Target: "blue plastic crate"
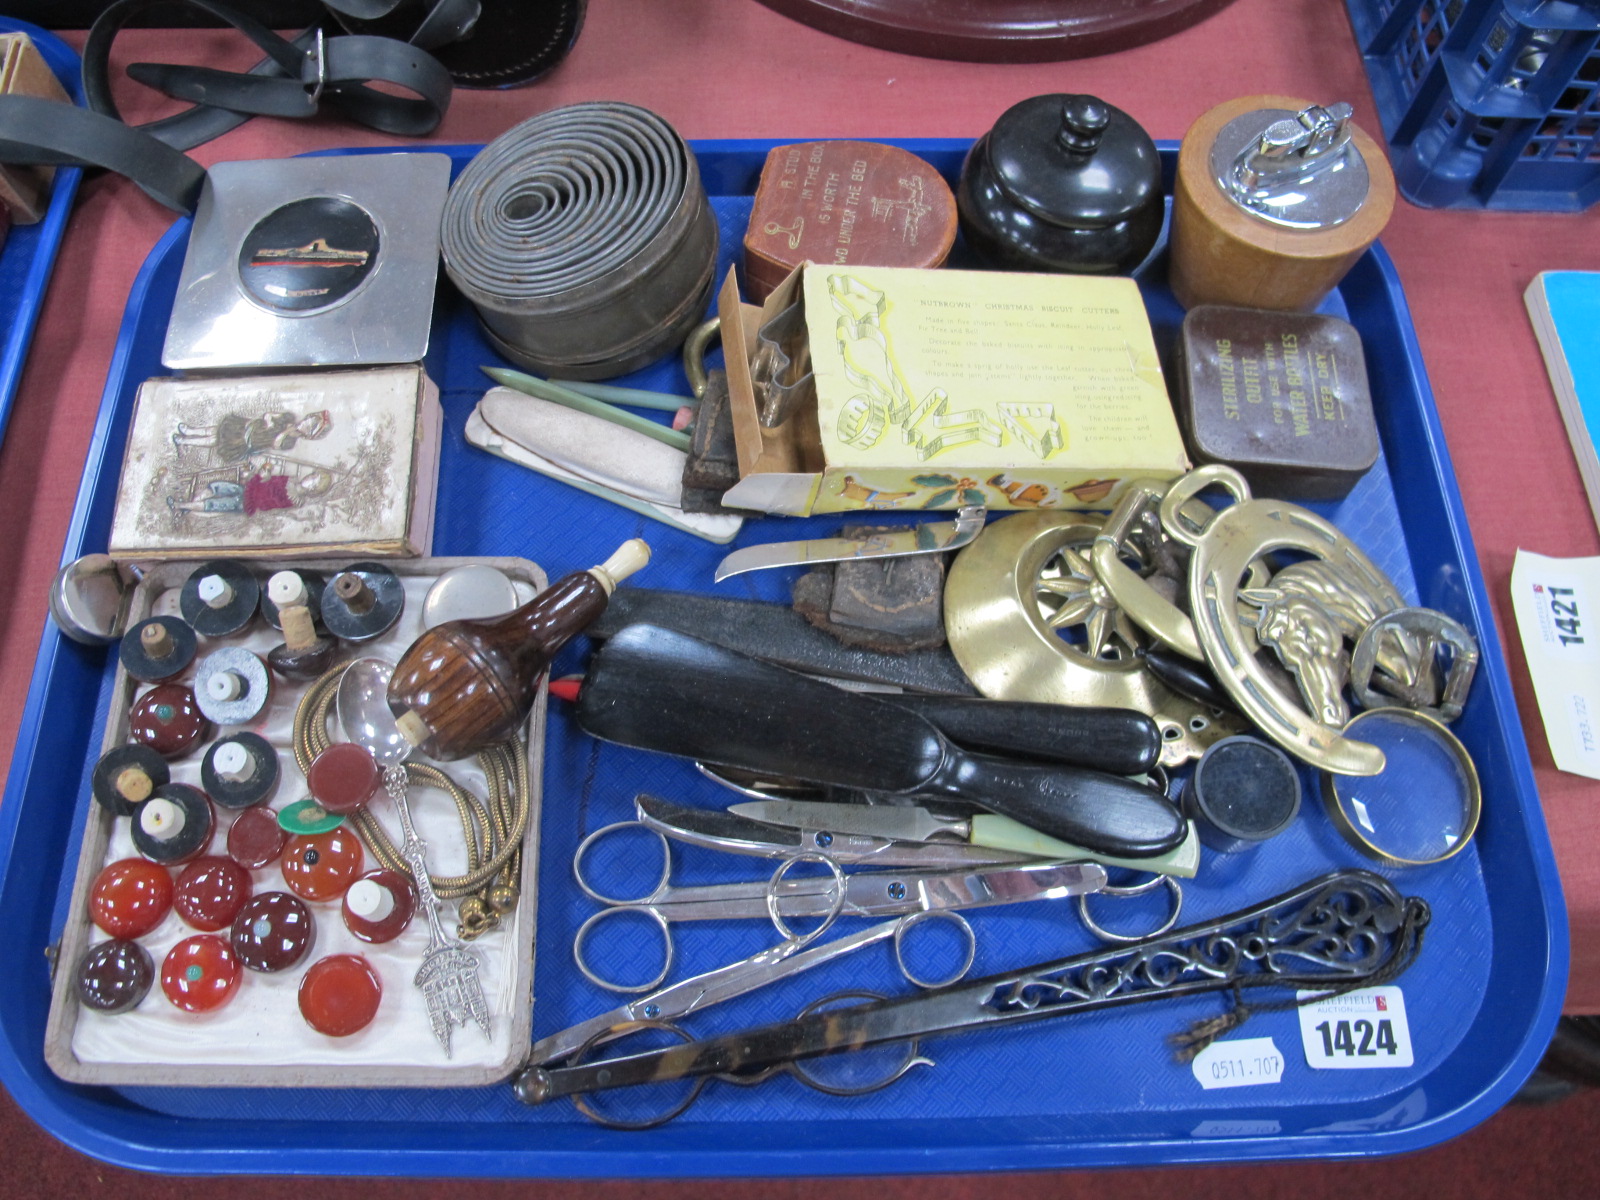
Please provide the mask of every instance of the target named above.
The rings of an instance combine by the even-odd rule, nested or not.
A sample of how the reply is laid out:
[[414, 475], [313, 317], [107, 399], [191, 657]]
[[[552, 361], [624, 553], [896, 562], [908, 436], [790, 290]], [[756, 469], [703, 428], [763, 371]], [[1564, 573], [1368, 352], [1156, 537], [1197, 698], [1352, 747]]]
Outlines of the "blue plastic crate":
[[[1390, 874], [1405, 893], [1424, 896], [1436, 914], [1423, 955], [1402, 980], [1419, 1048], [1415, 1066], [1392, 1071], [1310, 1072], [1298, 1058], [1297, 1020], [1288, 1012], [1257, 1014], [1245, 1036], [1273, 1036], [1294, 1061], [1281, 1085], [1205, 1092], [1166, 1052], [1165, 1036], [1218, 1009], [1217, 999], [1171, 1000], [1044, 1023], [1010, 1033], [943, 1039], [928, 1047], [939, 1064], [869, 1097], [831, 1099], [780, 1078], [753, 1090], [713, 1086], [684, 1118], [639, 1135], [597, 1129], [564, 1104], [525, 1109], [503, 1087], [429, 1090], [96, 1088], [63, 1084], [42, 1057], [49, 989], [44, 952], [62, 929], [115, 657], [45, 632], [0, 813], [0, 959], [14, 967], [0, 998], [0, 1082], [45, 1129], [81, 1150], [123, 1165], [162, 1172], [553, 1177], [753, 1176], [1049, 1169], [1382, 1154], [1419, 1150], [1460, 1134], [1507, 1102], [1538, 1063], [1559, 1015], [1567, 971], [1566, 914], [1498, 635], [1401, 287], [1386, 253], [1374, 246], [1323, 306], [1362, 333], [1384, 453], [1348, 499], [1318, 507], [1368, 550], [1411, 600], [1446, 611], [1476, 632], [1484, 657], [1459, 731], [1483, 777], [1484, 815], [1477, 840], [1448, 862]], [[461, 440], [461, 424], [485, 386], [477, 364], [496, 361], [467, 305], [442, 285], [428, 364], [447, 413], [435, 547], [439, 554], [521, 554], [557, 573], [584, 566], [628, 536], [647, 536], [658, 552], [640, 585], [704, 589], [724, 551], [478, 452]], [[580, 836], [627, 815], [637, 789], [708, 806], [728, 798], [684, 763], [590, 740], [558, 709], [547, 728], [534, 1023], [538, 1038], [615, 1002], [585, 983], [570, 961], [569, 939], [594, 906], [572, 885], [568, 860]], [[156, 245], [134, 285], [106, 387], [65, 552], [68, 558], [104, 549], [135, 392], [158, 363], [190, 224], [183, 219]], [[1336, 866], [1365, 864], [1309, 802], [1291, 832], [1245, 856], [1213, 856], [1187, 891], [1186, 920], [1220, 915]], [[1034, 904], [977, 914], [980, 973], [1088, 947], [1088, 937], [1065, 912]], [[694, 147], [723, 232], [723, 267], [735, 256], [768, 142], [715, 142]], [[884, 959], [834, 964], [780, 997], [759, 994], [694, 1017], [697, 1031], [718, 1032], [771, 1017], [840, 987], [891, 986], [893, 967]], [[770, 945], [769, 930], [709, 928], [683, 934], [677, 978]], [[1166, 254], [1159, 250], [1139, 279], [1159, 346], [1170, 350], [1184, 315], [1165, 285]], [[835, 532], [838, 517], [752, 524], [735, 545]], [[784, 599], [791, 573], [759, 571], [718, 590], [764, 600]], [[898, 142], [954, 179], [966, 143]], [[670, 357], [632, 377], [641, 386], [683, 388], [682, 368]], [[683, 855], [686, 882], [738, 867]], [[554, 673], [575, 669], [585, 648], [570, 648]], [[1161, 147], [1169, 178], [1177, 147]], [[451, 149], [459, 168], [473, 148]]]
[[1600, 197], [1600, 0], [1346, 0], [1390, 149], [1398, 186], [1407, 199], [1422, 206], [1577, 212]]

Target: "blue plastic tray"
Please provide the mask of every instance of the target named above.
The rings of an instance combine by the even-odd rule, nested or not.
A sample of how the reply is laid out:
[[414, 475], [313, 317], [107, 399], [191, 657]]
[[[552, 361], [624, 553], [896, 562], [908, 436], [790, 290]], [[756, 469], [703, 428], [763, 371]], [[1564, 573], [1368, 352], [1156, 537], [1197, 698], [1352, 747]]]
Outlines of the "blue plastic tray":
[[[82, 173], [80, 168], [58, 168], [44, 219], [29, 226], [13, 225], [0, 252], [0, 443], [4, 438], [14, 399], [42, 303]], [[80, 60], [73, 50], [50, 33], [22, 21], [0, 16], [0, 32], [26, 32], [75, 103], [82, 103]]]
[[[1417, 601], [1448, 611], [1478, 633], [1484, 659], [1460, 731], [1483, 773], [1484, 817], [1476, 843], [1444, 865], [1392, 873], [1401, 890], [1426, 897], [1436, 914], [1421, 959], [1402, 980], [1417, 1047], [1408, 1070], [1311, 1072], [1301, 1058], [1293, 1013], [1260, 1014], [1240, 1036], [1272, 1036], [1289, 1062], [1282, 1084], [1207, 1092], [1167, 1053], [1165, 1035], [1219, 1009], [1217, 998], [1159, 1002], [929, 1045], [937, 1064], [867, 1098], [829, 1099], [782, 1078], [751, 1091], [713, 1084], [685, 1118], [645, 1134], [601, 1131], [563, 1103], [535, 1111], [517, 1105], [506, 1087], [448, 1091], [100, 1089], [63, 1085], [46, 1070], [41, 1049], [49, 997], [43, 953], [61, 927], [113, 668], [111, 656], [45, 633], [0, 817], [0, 959], [14, 968], [0, 999], [0, 1079], [28, 1112], [65, 1142], [116, 1163], [159, 1171], [468, 1176], [731, 1176], [1030, 1169], [1391, 1153], [1427, 1147], [1464, 1131], [1506, 1102], [1537, 1063], [1559, 1013], [1567, 969], [1566, 918], [1503, 658], [1404, 299], [1388, 256], [1374, 248], [1326, 306], [1362, 331], [1385, 453], [1349, 499], [1327, 510]], [[441, 385], [449, 432], [443, 454], [436, 552], [527, 555], [555, 575], [591, 564], [628, 536], [646, 536], [657, 552], [639, 585], [704, 589], [724, 551], [484, 455], [463, 443], [461, 425], [485, 385], [477, 364], [496, 361], [461, 300], [443, 289], [428, 369]], [[729, 798], [680, 762], [592, 742], [556, 708], [548, 732], [535, 1022], [537, 1037], [612, 1005], [573, 969], [569, 940], [593, 907], [570, 882], [569, 858], [582, 834], [628, 816], [637, 789], [711, 806]], [[135, 387], [160, 370], [159, 355], [189, 225], [180, 220], [154, 249], [130, 296], [64, 557], [104, 549]], [[1213, 856], [1188, 890], [1185, 921], [1221, 916], [1339, 865], [1365, 865], [1310, 802], [1290, 833], [1247, 856]], [[1087, 949], [1091, 941], [1065, 906], [1035, 904], [977, 914], [979, 974]], [[788, 1014], [842, 986], [904, 989], [882, 947], [694, 1019], [697, 1032], [722, 1031]], [[768, 143], [717, 142], [696, 147], [722, 226], [724, 264], [735, 254]], [[770, 929], [691, 928], [681, 933], [678, 978], [771, 944]], [[1158, 250], [1142, 280], [1160, 345], [1170, 346], [1182, 315], [1163, 285], [1166, 256]], [[760, 877], [768, 866], [702, 852], [681, 854], [679, 878]], [[758, 522], [738, 543], [821, 534], [838, 521]], [[764, 571], [723, 586], [729, 594], [783, 600], [789, 577]], [[954, 177], [966, 145], [939, 141], [902, 143]], [[636, 375], [637, 382], [682, 388], [679, 366], [667, 361]], [[556, 669], [577, 670], [587, 647], [579, 640]]]

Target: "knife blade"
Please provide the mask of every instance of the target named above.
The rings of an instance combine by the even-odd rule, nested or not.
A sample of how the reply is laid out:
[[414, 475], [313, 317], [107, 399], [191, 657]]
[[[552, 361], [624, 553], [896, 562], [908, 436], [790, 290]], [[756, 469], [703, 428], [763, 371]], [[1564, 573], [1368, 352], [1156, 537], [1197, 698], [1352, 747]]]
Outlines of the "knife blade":
[[961, 507], [953, 521], [924, 523], [889, 532], [878, 531], [856, 538], [840, 537], [766, 544], [741, 548], [726, 556], [717, 566], [714, 578], [716, 582], [750, 571], [777, 567], [934, 553], [956, 550], [970, 543], [984, 527], [987, 514], [983, 507]]
[[922, 807], [896, 806], [870, 806], [820, 801], [794, 801], [767, 800], [735, 803], [727, 811], [750, 819], [811, 832], [819, 831], [880, 837], [896, 840], [924, 842], [942, 834], [964, 841], [971, 841], [973, 828], [971, 819], [939, 816]]
[[782, 860], [807, 852], [823, 851], [840, 864], [883, 867], [970, 868], [1038, 863], [1042, 856], [1016, 851], [981, 847], [958, 841], [904, 842], [878, 837], [806, 831], [752, 820], [721, 809], [705, 809], [677, 804], [643, 792], [635, 797], [635, 813], [642, 824], [678, 841], [720, 851]]
[[820, 801], [767, 800], [736, 803], [727, 812], [768, 825], [797, 830], [802, 834], [876, 838], [940, 845], [951, 843], [930, 840], [943, 835], [960, 839], [954, 844], [1031, 854], [1042, 858], [1095, 861], [1101, 864], [1192, 878], [1199, 866], [1199, 838], [1191, 823], [1184, 841], [1173, 852], [1149, 858], [1126, 858], [1110, 855], [1038, 833], [1007, 817], [979, 813], [968, 819], [941, 816], [924, 808], [905, 806], [876, 806]]

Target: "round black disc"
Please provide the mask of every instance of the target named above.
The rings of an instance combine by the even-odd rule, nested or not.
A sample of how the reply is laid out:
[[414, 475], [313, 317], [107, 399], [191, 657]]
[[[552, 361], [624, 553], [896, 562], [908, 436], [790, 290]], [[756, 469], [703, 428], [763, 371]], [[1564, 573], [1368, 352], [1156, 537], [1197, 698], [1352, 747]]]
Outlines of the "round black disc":
[[[132, 815], [131, 832], [134, 845], [141, 855], [155, 862], [166, 864], [182, 862], [200, 852], [210, 841], [215, 825], [214, 812], [209, 798], [200, 789], [182, 783], [168, 783], [155, 791], [150, 799], [138, 806]], [[176, 805], [182, 813], [182, 825], [175, 835], [166, 839], [157, 839], [146, 832], [141, 819], [144, 807], [156, 799], [164, 799]]]
[[[307, 591], [307, 604], [317, 628], [322, 629], [321, 609], [322, 598], [327, 582], [321, 572], [296, 568], [295, 572], [301, 579]], [[264, 619], [275, 629], [281, 630], [282, 625], [278, 607], [270, 598], [267, 589], [263, 587], [260, 595], [259, 610]]]
[[117, 781], [125, 769], [136, 768], [149, 778], [153, 790], [167, 785], [170, 780], [170, 769], [166, 760], [151, 747], [136, 742], [112, 748], [99, 759], [92, 771], [91, 788], [94, 798], [116, 816], [132, 816], [139, 802], [129, 800], [117, 790]]
[[1195, 817], [1203, 826], [1209, 823], [1222, 838], [1242, 842], [1261, 842], [1283, 831], [1296, 816], [1301, 802], [1301, 783], [1298, 771], [1289, 756], [1275, 746], [1255, 738], [1241, 736], [1224, 739], [1209, 748], [1198, 763], [1188, 789]]
[[[122, 642], [117, 647], [117, 655], [122, 661], [123, 669], [142, 683], [163, 683], [184, 673], [184, 667], [195, 661], [195, 653], [200, 643], [189, 623], [172, 616], [153, 616], [147, 621], [142, 621], [122, 635]], [[154, 658], [144, 646], [144, 630], [162, 626], [172, 644], [161, 658]]]
[[[132, 626], [122, 638], [119, 647], [120, 661], [129, 675], [142, 682], [157, 683], [174, 678], [183, 672], [193, 660], [197, 652], [198, 640], [193, 628], [183, 620], [167, 616], [156, 616]], [[169, 652], [159, 659], [150, 655], [141, 638], [146, 627], [164, 627], [171, 642]]]
[[[238, 731], [216, 741], [207, 749], [201, 764], [202, 788], [215, 803], [231, 810], [246, 808], [268, 801], [276, 790], [281, 775], [278, 753], [266, 739], [250, 731]], [[249, 757], [252, 769], [248, 778], [237, 782], [219, 775], [215, 760], [218, 751], [227, 744], [240, 745]]]
[[376, 562], [363, 562], [352, 565], [338, 575], [351, 574], [360, 578], [371, 592], [373, 603], [365, 612], [356, 612], [338, 592], [337, 575], [323, 593], [322, 614], [325, 626], [332, 636], [348, 641], [364, 641], [380, 636], [397, 621], [404, 606], [404, 590], [400, 579], [388, 568]]
[[[251, 570], [243, 564], [232, 560], [214, 560], [198, 567], [185, 582], [180, 593], [180, 608], [183, 616], [199, 635], [210, 637], [222, 637], [239, 631], [249, 624], [258, 607], [261, 590], [259, 582]], [[212, 575], [222, 578], [234, 592], [227, 605], [212, 608], [199, 595], [201, 582]]]

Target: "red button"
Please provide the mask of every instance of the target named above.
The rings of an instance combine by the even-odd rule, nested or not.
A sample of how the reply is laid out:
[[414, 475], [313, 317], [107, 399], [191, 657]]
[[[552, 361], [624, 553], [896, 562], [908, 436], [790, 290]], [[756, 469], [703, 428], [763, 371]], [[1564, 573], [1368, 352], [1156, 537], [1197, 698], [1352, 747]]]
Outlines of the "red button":
[[185, 755], [208, 735], [211, 723], [201, 711], [191, 688], [183, 684], [165, 683], [151, 688], [138, 699], [130, 712], [129, 735], [134, 741], [150, 747], [167, 759]]
[[180, 874], [173, 894], [172, 907], [187, 924], [204, 932], [213, 932], [229, 926], [250, 897], [253, 889], [250, 873], [230, 859], [218, 856], [205, 856], [192, 861]]
[[160, 924], [172, 905], [174, 891], [171, 875], [161, 865], [142, 859], [124, 859], [109, 864], [99, 872], [92, 885], [90, 895], [90, 911], [93, 922], [104, 932], [115, 938], [129, 939], [141, 937]]
[[279, 866], [289, 890], [304, 899], [314, 901], [329, 900], [339, 896], [361, 873], [363, 862], [362, 844], [353, 830], [342, 827], [325, 833], [312, 835], [293, 835], [289, 839]]
[[236, 816], [227, 834], [227, 848], [229, 856], [240, 865], [249, 869], [263, 868], [277, 860], [283, 851], [289, 836], [280, 826], [275, 812], [262, 805], [245, 809]]
[[382, 782], [382, 771], [370, 751], [354, 743], [345, 742], [331, 744], [314, 759], [307, 773], [307, 784], [312, 795], [325, 810], [340, 814], [351, 814], [364, 807], [376, 793]]
[[369, 962], [360, 955], [333, 955], [320, 960], [309, 969], [300, 986], [298, 996], [301, 1012], [308, 1024], [317, 1031], [333, 1037], [349, 1036], [366, 1027], [376, 1015], [382, 992], [381, 980]]
[[236, 991], [242, 974], [240, 965], [226, 940], [213, 934], [199, 934], [180, 941], [166, 955], [161, 968], [161, 986], [168, 999], [178, 1008], [195, 1013], [211, 1011], [227, 1003]]
[[356, 938], [369, 943], [385, 943], [391, 941], [407, 928], [416, 910], [417, 896], [411, 880], [398, 872], [379, 868], [366, 873], [345, 892], [342, 907], [342, 915], [346, 926]]

